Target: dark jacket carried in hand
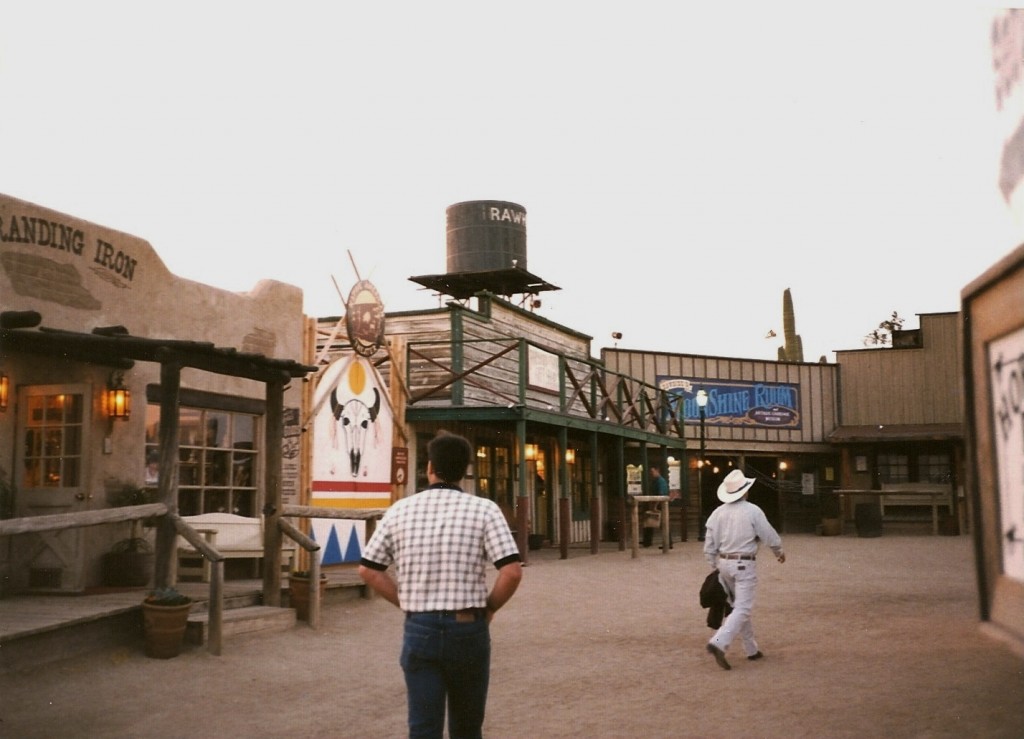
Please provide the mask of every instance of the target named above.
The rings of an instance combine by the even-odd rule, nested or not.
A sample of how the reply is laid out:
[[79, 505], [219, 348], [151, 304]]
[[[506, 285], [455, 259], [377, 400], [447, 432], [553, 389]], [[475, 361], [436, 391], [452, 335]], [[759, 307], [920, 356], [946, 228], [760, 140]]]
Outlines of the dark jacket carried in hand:
[[720, 583], [717, 569], [713, 571], [706, 577], [699, 591], [700, 604], [702, 608], [708, 609], [707, 624], [710, 628], [718, 629], [726, 616], [733, 610], [728, 603], [728, 597], [724, 588]]

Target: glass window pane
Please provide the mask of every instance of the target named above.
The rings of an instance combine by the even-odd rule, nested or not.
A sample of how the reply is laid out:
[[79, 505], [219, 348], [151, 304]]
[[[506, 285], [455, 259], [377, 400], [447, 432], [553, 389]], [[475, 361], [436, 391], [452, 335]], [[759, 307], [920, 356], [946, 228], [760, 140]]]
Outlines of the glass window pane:
[[232, 512], [237, 515], [251, 517], [255, 516], [254, 493], [250, 491], [245, 491], [241, 492], [237, 491], [233, 493], [234, 505]]
[[203, 438], [201, 432], [202, 414], [201, 410], [189, 408], [180, 408], [179, 413], [179, 445], [184, 446], [196, 446], [202, 444]]
[[206, 415], [206, 427], [205, 446], [215, 448], [227, 448], [229, 439], [229, 414], [221, 412], [208, 411]]
[[82, 449], [82, 430], [81, 426], [70, 426], [65, 429], [63, 451], [64, 456], [80, 456]]
[[67, 487], [77, 487], [80, 483], [80, 458], [76, 457], [66, 457], [64, 460], [64, 473], [61, 485]]
[[156, 486], [159, 482], [159, 450], [157, 446], [151, 445], [147, 445], [145, 449], [144, 485], [149, 486]]
[[200, 484], [199, 473], [199, 451], [192, 449], [181, 449], [179, 452], [179, 485], [188, 486], [192, 486]]
[[233, 447], [237, 449], [246, 449], [250, 450], [255, 449], [255, 416], [236, 414], [233, 418]]
[[64, 422], [70, 424], [81, 424], [83, 421], [83, 400], [80, 394], [59, 396], [64, 400], [63, 406], [65, 411]]
[[62, 434], [60, 428], [54, 429], [52, 427], [44, 431], [44, 443], [43, 454], [46, 456], [59, 456], [62, 451]]
[[25, 457], [39, 457], [41, 453], [42, 435], [38, 432], [31, 429], [26, 431], [25, 442]]
[[64, 417], [64, 395], [55, 395], [53, 396], [47, 396], [43, 420], [54, 423], [59, 423], [63, 421]]
[[205, 478], [203, 483], [208, 486], [227, 486], [229, 482], [228, 472], [230, 467], [230, 452], [224, 451], [206, 450]]
[[183, 516], [189, 516], [198, 515], [202, 512], [199, 504], [200, 498], [200, 492], [193, 490], [184, 490], [179, 492], [179, 514]]
[[233, 479], [232, 484], [236, 487], [250, 487], [254, 485], [253, 471], [255, 454], [236, 453], [234, 462]]
[[148, 444], [158, 444], [159, 438], [160, 405], [155, 404], [147, 404], [145, 414], [145, 442]]
[[203, 508], [203, 513], [214, 512], [228, 512], [227, 508], [228, 504], [228, 492], [223, 490], [215, 491], [211, 491], [207, 490], [204, 495]]
[[40, 486], [41, 465], [38, 459], [26, 459], [24, 466], [24, 473], [22, 485], [27, 488], [38, 487]]
[[43, 483], [43, 487], [59, 487], [61, 480], [60, 458], [48, 458], [43, 460], [43, 466], [44, 470]]

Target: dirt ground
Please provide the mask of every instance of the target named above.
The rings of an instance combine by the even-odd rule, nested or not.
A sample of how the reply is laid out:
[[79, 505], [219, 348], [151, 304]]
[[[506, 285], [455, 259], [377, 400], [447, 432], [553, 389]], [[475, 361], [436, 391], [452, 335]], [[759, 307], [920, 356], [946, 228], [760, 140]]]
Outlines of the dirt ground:
[[[979, 628], [970, 538], [888, 533], [880, 538], [783, 536], [788, 559], [782, 566], [769, 556], [759, 561], [760, 587], [753, 617], [765, 660], [747, 662], [735, 643], [730, 651], [733, 670], [721, 671], [703, 648], [711, 633], [698, 602], [698, 588], [708, 570], [696, 541], [678, 543], [667, 555], [652, 547], [633, 560], [629, 552], [574, 550], [562, 561], [555, 550], [534, 551], [519, 592], [492, 624], [493, 662], [485, 735], [492, 738], [557, 737], [1024, 737], [1024, 658]], [[404, 737], [406, 693], [398, 660], [402, 614], [380, 598], [325, 604], [323, 629], [227, 639], [220, 658], [196, 647], [171, 660], [148, 659], [138, 649], [102, 653], [0, 677], [0, 737]]]

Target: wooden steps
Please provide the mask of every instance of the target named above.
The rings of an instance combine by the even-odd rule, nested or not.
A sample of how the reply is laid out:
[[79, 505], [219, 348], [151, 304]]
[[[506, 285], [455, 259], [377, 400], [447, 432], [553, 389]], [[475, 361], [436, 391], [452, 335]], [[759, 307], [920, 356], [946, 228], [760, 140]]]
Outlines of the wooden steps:
[[[296, 610], [288, 608], [255, 605], [225, 608], [223, 615], [222, 634], [225, 639], [232, 637], [262, 633], [274, 633], [294, 628], [296, 624]], [[209, 616], [206, 610], [190, 613], [186, 630], [186, 643], [201, 646], [207, 644], [209, 633]]]

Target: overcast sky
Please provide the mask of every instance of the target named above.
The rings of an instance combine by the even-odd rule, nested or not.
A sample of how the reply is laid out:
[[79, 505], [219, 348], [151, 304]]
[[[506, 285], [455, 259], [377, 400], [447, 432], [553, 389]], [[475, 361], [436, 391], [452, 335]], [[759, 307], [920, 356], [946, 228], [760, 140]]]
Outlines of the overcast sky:
[[782, 339], [782, 291], [791, 287], [806, 360], [861, 346], [861, 337], [896, 310], [917, 328], [916, 314], [959, 310], [960, 290], [1016, 245], [1024, 232], [1012, 224], [997, 188], [998, 156], [989, 36], [992, 12], [971, 4], [888, 6], [677, 3], [439, 2], [151, 3], [21, 1], [6, 3], [0, 28], [0, 192], [145, 238], [177, 275], [239, 292], [268, 277], [300, 286], [309, 315], [336, 315], [344, 311], [334, 281], [346, 294], [359, 275], [375, 282], [389, 311], [436, 306], [439, 299], [407, 278], [446, 271], [445, 208], [468, 199], [515, 201], [528, 211], [527, 269], [563, 289], [542, 295], [541, 315], [594, 337], [595, 352], [620, 331], [619, 347], [772, 359]]

